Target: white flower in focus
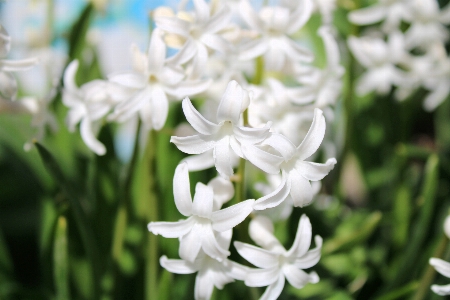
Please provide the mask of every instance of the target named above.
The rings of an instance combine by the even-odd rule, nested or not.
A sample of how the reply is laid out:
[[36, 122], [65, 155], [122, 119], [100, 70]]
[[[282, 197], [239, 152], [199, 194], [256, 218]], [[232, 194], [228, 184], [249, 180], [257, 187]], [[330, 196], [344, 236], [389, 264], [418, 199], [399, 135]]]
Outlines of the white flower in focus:
[[242, 0], [240, 6], [240, 12], [241, 16], [250, 28], [260, 35], [256, 38], [252, 39], [244, 44], [240, 50], [240, 60], [249, 60], [264, 55], [265, 69], [279, 71], [291, 62], [311, 62], [313, 58], [312, 53], [295, 42], [289, 36], [297, 32], [309, 19], [311, 15], [313, 6], [311, 0], [302, 0], [298, 2], [296, 6], [282, 7], [284, 6], [266, 6], [261, 9], [258, 15], [254, 10], [248, 0]]
[[230, 50], [230, 44], [219, 33], [229, 25], [231, 18], [231, 13], [229, 9], [226, 5], [221, 6], [218, 12], [213, 11], [212, 4], [208, 3], [203, 0], [193, 0], [195, 13], [181, 12], [176, 16], [165, 8], [164, 13], [155, 12], [155, 22], [157, 27], [168, 33], [166, 41], [170, 47], [181, 47], [179, 51], [173, 56], [168, 59], [171, 64], [182, 65], [192, 60], [192, 68], [190, 77], [195, 79], [199, 77], [203, 74], [209, 55], [208, 53], [209, 49], [221, 52], [226, 53]]
[[406, 76], [403, 71], [396, 67], [396, 64], [400, 63], [404, 58], [405, 53], [404, 48], [403, 37], [400, 32], [395, 32], [389, 35], [388, 42], [378, 38], [368, 36], [359, 38], [352, 36], [348, 38], [348, 45], [351, 51], [360, 64], [364, 66], [367, 70], [358, 80], [356, 90], [359, 95], [364, 95], [375, 90], [378, 94], [385, 94], [390, 91], [392, 84], [396, 86], [401, 85]]
[[106, 148], [95, 136], [102, 118], [108, 114], [114, 105], [125, 98], [129, 95], [126, 91], [113, 83], [101, 80], [95, 80], [84, 84], [80, 87], [76, 86], [75, 78], [78, 67], [78, 61], [74, 60], [69, 64], [64, 74], [64, 87], [62, 101], [69, 109], [66, 121], [70, 131], [74, 131], [77, 124], [80, 123], [80, 131], [82, 139], [88, 147], [98, 155], [104, 155], [106, 152]]
[[163, 127], [166, 121], [169, 108], [169, 96], [178, 99], [196, 94], [205, 90], [211, 82], [207, 81], [187, 81], [183, 80], [185, 76], [184, 71], [180, 66], [168, 66], [165, 59], [166, 55], [166, 47], [162, 40], [162, 31], [155, 29], [152, 34], [147, 56], [143, 53], [135, 46], [132, 48], [133, 54], [134, 72], [127, 72], [111, 75], [108, 80], [128, 88], [134, 92], [133, 96], [123, 101], [115, 107], [114, 111], [109, 117], [110, 120], [115, 120], [119, 122], [127, 121], [138, 112], [146, 130], [154, 129], [159, 130]]
[[173, 188], [175, 203], [179, 212], [189, 218], [175, 222], [150, 222], [148, 225], [148, 230], [156, 235], [159, 234], [167, 238], [180, 238], [180, 243], [179, 254], [181, 258], [189, 262], [193, 263], [202, 249], [207, 255], [219, 261], [223, 260], [230, 254], [228, 250], [220, 245], [216, 237], [216, 233], [223, 232], [231, 229], [243, 221], [253, 210], [254, 200], [247, 200], [221, 210], [214, 210], [226, 197], [214, 200], [214, 185], [208, 186], [201, 183], [197, 183], [193, 201], [191, 196], [190, 189], [188, 167], [186, 163], [182, 163], [176, 167], [173, 183]]
[[374, 24], [384, 20], [382, 27], [383, 31], [388, 33], [399, 29], [400, 21], [407, 19], [409, 15], [408, 11], [410, 6], [409, 0], [379, 0], [378, 3], [371, 6], [355, 10], [349, 13], [348, 18], [352, 23], [360, 25], [365, 25]]
[[261, 269], [249, 269], [245, 277], [245, 285], [252, 287], [268, 286], [266, 290], [260, 299], [268, 300], [271, 299], [277, 299], [283, 290], [286, 280], [295, 288], [300, 289], [309, 283], [315, 283], [319, 282], [319, 277], [315, 272], [307, 273], [303, 270], [311, 267], [317, 264], [321, 256], [322, 239], [319, 235], [315, 237], [316, 248], [308, 250], [311, 244], [312, 232], [311, 224], [307, 216], [303, 214], [300, 219], [296, 236], [292, 247], [288, 250], [285, 249], [273, 234], [274, 229], [272, 223], [268, 218], [261, 216], [257, 216], [251, 221], [249, 229], [249, 235], [261, 248], [251, 245], [239, 242], [234, 243], [235, 247], [240, 255], [248, 261]]
[[295, 207], [302, 207], [310, 204], [313, 198], [313, 191], [310, 181], [317, 181], [322, 179], [333, 169], [336, 162], [335, 158], [328, 159], [325, 164], [311, 162], [305, 160], [316, 152], [323, 140], [326, 126], [322, 110], [316, 108], [314, 111], [314, 119], [308, 132], [301, 144], [296, 148], [287, 138], [279, 134], [274, 134], [263, 143], [272, 147], [282, 154], [284, 161], [278, 166], [281, 170], [282, 179], [280, 184], [275, 191], [257, 200], [254, 206], [254, 210], [262, 210], [277, 206], [290, 195]]
[[[445, 276], [449, 278], [450, 278], [450, 263], [438, 258], [430, 258], [429, 263], [434, 267], [436, 271]], [[433, 292], [441, 296], [450, 295], [450, 284], [446, 285], [432, 285], [431, 288]]]
[[201, 154], [213, 148], [213, 156], [216, 168], [220, 175], [226, 177], [230, 177], [233, 173], [231, 157], [233, 152], [240, 157], [248, 160], [259, 168], [268, 173], [278, 173], [276, 165], [282, 159], [259, 149], [254, 145], [262, 142], [270, 136], [269, 128], [269, 124], [262, 128], [252, 128], [241, 126], [241, 113], [248, 107], [249, 101], [249, 96], [236, 81], [230, 81], [217, 109], [217, 120], [218, 124], [213, 123], [205, 119], [194, 107], [188, 98], [184, 99], [182, 104], [184, 113], [187, 120], [199, 134], [191, 136], [181, 137], [172, 136], [171, 141], [182, 151], [189, 154]]

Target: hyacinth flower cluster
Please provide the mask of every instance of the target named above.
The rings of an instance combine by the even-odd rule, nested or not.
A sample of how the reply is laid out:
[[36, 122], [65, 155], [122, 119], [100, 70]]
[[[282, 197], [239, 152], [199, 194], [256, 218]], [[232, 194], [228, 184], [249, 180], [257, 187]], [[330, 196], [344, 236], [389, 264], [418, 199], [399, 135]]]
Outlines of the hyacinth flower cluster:
[[[348, 15], [349, 21], [357, 25], [364, 26], [360, 36], [352, 36], [348, 38], [348, 45], [352, 53], [365, 70], [359, 79], [356, 90], [361, 96], [373, 92], [382, 95], [387, 95], [394, 87], [394, 94], [397, 100], [402, 101], [408, 98], [421, 87], [429, 92], [423, 101], [424, 110], [432, 111], [446, 99], [449, 93], [450, 66], [448, 54], [445, 45], [449, 37], [448, 31], [446, 27], [450, 22], [450, 6], [440, 7], [437, 0], [418, 0], [408, 1], [402, 0], [388, 1], [380, 0], [375, 4], [355, 10]], [[409, 26], [401, 26], [405, 23]]]

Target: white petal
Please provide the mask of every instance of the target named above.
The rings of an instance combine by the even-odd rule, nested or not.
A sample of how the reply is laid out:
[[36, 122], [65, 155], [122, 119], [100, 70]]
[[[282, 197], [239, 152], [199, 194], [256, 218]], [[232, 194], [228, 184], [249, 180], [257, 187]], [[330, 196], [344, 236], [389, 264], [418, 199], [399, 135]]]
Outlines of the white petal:
[[269, 251], [274, 251], [278, 253], [286, 252], [284, 248], [273, 234], [274, 230], [272, 221], [268, 218], [262, 215], [258, 215], [250, 221], [249, 230], [249, 235], [255, 242], [257, 244]]
[[169, 107], [169, 103], [166, 95], [163, 89], [159, 86], [155, 86], [152, 90], [151, 105], [152, 112], [151, 113], [151, 117], [152, 125], [155, 130], [160, 130], [164, 125], [166, 121], [168, 113]]
[[146, 78], [141, 74], [129, 72], [125, 72], [123, 73], [114, 74], [109, 76], [108, 75], [108, 80], [111, 82], [125, 86], [131, 88], [138, 89], [142, 89], [147, 85]]
[[249, 268], [243, 265], [228, 260], [227, 263], [228, 263], [227, 266], [229, 270], [227, 273], [230, 276], [235, 279], [239, 280], [244, 281]]
[[217, 114], [217, 122], [231, 121], [235, 125], [239, 124], [239, 122], [241, 111], [241, 107], [244, 96], [244, 92], [241, 86], [234, 80], [233, 80], [228, 83], [225, 93], [223, 95], [218, 107]]
[[202, 228], [201, 224], [194, 223], [192, 227], [188, 226], [191, 230], [185, 234], [180, 237], [179, 254], [181, 258], [189, 262], [193, 263], [197, 257], [203, 244], [201, 242], [203, 231], [202, 233]]
[[269, 145], [280, 153], [286, 161], [292, 158], [296, 151], [296, 147], [295, 146], [288, 138], [281, 134], [276, 133], [272, 133], [268, 138], [264, 140], [263, 145]]
[[156, 235], [160, 234], [164, 237], [169, 238], [177, 238], [183, 236], [187, 234], [191, 231], [194, 224], [192, 218], [188, 218], [188, 219], [175, 222], [150, 222], [147, 227], [149, 231]]
[[450, 89], [448, 85], [446, 84], [441, 84], [434, 90], [429, 93], [425, 98], [423, 104], [424, 109], [429, 112], [433, 111], [436, 107], [440, 105], [447, 97], [449, 93]]
[[340, 60], [340, 54], [338, 45], [336, 40], [332, 34], [331, 32], [331, 28], [328, 26], [322, 26], [318, 31], [318, 35], [320, 35], [324, 44], [326, 54], [327, 62], [328, 67], [334, 68], [338, 66], [339, 66]]
[[251, 144], [255, 144], [263, 142], [265, 140], [271, 136], [270, 130], [271, 122], [268, 122], [264, 127], [254, 128], [239, 126], [234, 126], [233, 128], [233, 132], [235, 137], [240, 143]]
[[356, 10], [349, 13], [348, 17], [349, 21], [355, 24], [362, 25], [364, 25], [376, 23], [380, 21], [387, 16], [387, 8], [383, 6], [379, 5], [374, 5], [372, 6]]
[[313, 197], [312, 188], [308, 180], [301, 175], [294, 169], [289, 172], [289, 178], [291, 185], [290, 194], [293, 200], [294, 206], [299, 207], [303, 207], [311, 203]]
[[213, 291], [214, 287], [213, 282], [210, 277], [208, 273], [204, 272], [199, 272], [196, 277], [194, 294], [196, 300], [207, 300], [211, 298]]
[[203, 225], [202, 228], [201, 234], [198, 239], [201, 239], [202, 247], [203, 251], [209, 256], [221, 262], [223, 260], [230, 255], [230, 253], [227, 249], [223, 249], [216, 239], [213, 231], [210, 225]]
[[170, 142], [174, 143], [180, 151], [190, 154], [198, 154], [203, 153], [211, 149], [215, 146], [216, 142], [212, 140], [207, 136], [203, 136], [195, 135], [196, 136], [180, 137], [172, 136]]
[[203, 170], [214, 167], [214, 165], [213, 150], [211, 149], [203, 153], [196, 155], [192, 155], [185, 158], [181, 161], [187, 163], [189, 171], [198, 171]]
[[254, 200], [247, 200], [221, 210], [213, 212], [211, 217], [213, 229], [220, 232], [231, 229], [241, 223], [253, 210]]
[[311, 243], [312, 233], [312, 227], [309, 219], [304, 213], [300, 218], [296, 235], [294, 242], [287, 254], [287, 256], [292, 257], [301, 257], [307, 252], [309, 248]]
[[283, 268], [283, 272], [286, 278], [291, 285], [296, 288], [299, 289], [303, 288], [306, 284], [311, 283], [316, 283], [318, 282], [318, 278], [317, 274], [313, 273], [310, 275], [292, 265], [284, 265]]
[[[271, 252], [267, 250], [248, 244], [243, 243], [236, 241], [234, 245], [238, 253], [249, 262], [257, 267], [266, 269], [270, 268], [271, 269], [275, 268], [277, 270], [279, 262], [278, 259], [278, 255]], [[256, 286], [255, 284], [251, 286]], [[270, 284], [271, 282], [267, 283]], [[260, 285], [263, 286], [265, 285]]]
[[195, 108], [192, 104], [189, 98], [185, 98], [182, 103], [183, 112], [187, 120], [196, 131], [202, 134], [207, 135], [213, 134], [219, 130], [220, 126], [213, 123], [204, 118]]
[[315, 107], [314, 112], [314, 118], [310, 128], [307, 134], [301, 144], [297, 148], [297, 152], [300, 160], [303, 160], [309, 157], [316, 152], [323, 140], [325, 133], [326, 126], [325, 119], [321, 110]]
[[189, 22], [176, 17], [156, 17], [155, 20], [157, 27], [167, 32], [168, 32], [180, 35], [184, 37], [188, 37], [189, 35], [189, 30], [190, 26]]
[[449, 278], [450, 278], [450, 263], [438, 258], [430, 258], [429, 262], [436, 270], [436, 271], [445, 276]]
[[329, 158], [325, 164], [317, 163], [306, 161], [299, 161], [297, 162], [295, 167], [299, 173], [307, 179], [313, 181], [317, 181], [322, 179], [333, 169], [335, 164], [336, 164], [336, 159], [334, 158]]
[[159, 74], [156, 74], [158, 80], [163, 84], [165, 88], [170, 88], [174, 86], [176, 86], [174, 88], [183, 81], [182, 81], [185, 77], [185, 72], [182, 67], [178, 66], [169, 65], [165, 65]]
[[224, 5], [220, 11], [216, 13], [213, 17], [208, 20], [203, 29], [205, 33], [215, 33], [223, 29], [230, 24], [230, 19], [232, 16], [231, 12], [227, 5]]
[[253, 9], [252, 5], [246, 0], [242, 1], [240, 1], [239, 6], [239, 12], [242, 18], [245, 22], [250, 27], [254, 30], [258, 31], [262, 30], [263, 26], [262, 22], [261, 21], [256, 13]]
[[120, 103], [120, 104], [116, 106], [112, 114], [109, 115], [108, 120], [116, 120], [119, 122], [124, 122], [130, 119], [134, 114], [140, 110], [145, 103], [149, 104], [151, 95], [151, 88], [146, 88], [140, 91], [139, 91], [129, 99]]
[[189, 178], [188, 167], [187, 163], [180, 163], [175, 170], [173, 181], [173, 191], [175, 204], [178, 210], [182, 215], [187, 216], [192, 215], [192, 199], [190, 189], [190, 183]]
[[277, 278], [276, 282], [267, 287], [263, 295], [261, 296], [260, 300], [273, 300], [277, 299], [280, 295], [283, 289], [285, 284], [285, 279], [284, 277], [281, 273]]
[[197, 216], [208, 219], [210, 219], [213, 208], [213, 200], [214, 194], [212, 188], [198, 181], [195, 188], [195, 193], [192, 206], [192, 213]]
[[160, 257], [160, 265], [168, 271], [172, 273], [179, 274], [189, 274], [197, 272], [197, 269], [195, 268], [194, 264], [188, 262], [184, 260], [173, 259], [169, 259], [165, 256]]
[[217, 141], [214, 147], [213, 155], [216, 168], [220, 175], [229, 178], [233, 173], [231, 162], [231, 156], [230, 149], [229, 136], [224, 136], [221, 140]]
[[231, 50], [228, 42], [219, 36], [215, 34], [203, 34], [201, 38], [200, 37], [200, 41], [210, 48], [219, 52], [223, 53], [227, 53]]
[[288, 45], [280, 45], [280, 43], [282, 43], [280, 39], [276, 39], [276, 40], [271, 39], [269, 43], [269, 46], [268, 51], [265, 52], [264, 57], [264, 65], [265, 69], [273, 71], [281, 71], [284, 66], [286, 61], [286, 57], [283, 53], [287, 50], [284, 48]]
[[302, 0], [296, 9], [289, 17], [289, 23], [286, 31], [288, 34], [292, 34], [299, 30], [302, 26], [303, 27], [310, 18], [313, 10], [313, 4], [311, 0]]
[[197, 80], [183, 81], [177, 84], [174, 90], [173, 95], [175, 98], [179, 99], [190, 96], [193, 96], [203, 92], [206, 91], [213, 81], [209, 79], [207, 80]]
[[88, 147], [98, 155], [103, 155], [106, 153], [106, 149], [104, 145], [102, 143], [98, 141], [93, 132], [91, 121], [91, 120], [86, 117], [81, 120], [80, 127], [80, 133], [83, 140]]
[[199, 42], [196, 43], [197, 50], [196, 54], [193, 58], [192, 63], [192, 68], [191, 75], [190, 73], [191, 78], [195, 79], [199, 78], [204, 74], [208, 60], [209, 55], [208, 54], [208, 50], [205, 45]]
[[63, 81], [64, 83], [64, 87], [67, 91], [71, 92], [75, 92], [78, 91], [78, 88], [75, 81], [76, 73], [78, 69], [78, 64], [79, 66], [78, 60], [73, 60], [67, 67], [64, 73]]
[[232, 229], [221, 232], [215, 231], [214, 234], [219, 245], [221, 249], [229, 249], [233, 232], [233, 230]]
[[36, 58], [26, 58], [28, 59], [14, 60], [6, 60], [4, 59], [0, 60], [0, 70], [5, 71], [11, 72], [27, 70], [37, 64], [40, 61]]
[[184, 64], [194, 57], [197, 52], [197, 48], [194, 41], [192, 40], [188, 40], [178, 52], [174, 55], [167, 59], [167, 63], [175, 65], [179, 65]]
[[264, 210], [268, 208], [272, 208], [277, 206], [287, 198], [290, 192], [290, 181], [288, 184], [286, 176], [282, 175], [282, 180], [278, 187], [274, 191], [269, 194], [257, 199], [253, 207], [256, 210]]
[[161, 29], [157, 28], [151, 32], [151, 38], [148, 50], [148, 71], [155, 73], [159, 73], [162, 68], [163, 68], [164, 62], [166, 55], [166, 46], [163, 41], [162, 36], [163, 33]]
[[319, 236], [315, 236], [315, 238], [316, 248], [313, 249], [307, 252], [306, 253], [306, 254], [301, 257], [294, 260], [294, 265], [298, 268], [302, 269], [306, 269], [311, 267], [315, 265], [319, 262], [321, 256], [322, 238]]
[[203, 0], [193, 0], [193, 2], [196, 14], [197, 20], [200, 23], [204, 23], [209, 19], [210, 15], [210, 9], [208, 4]]
[[222, 205], [231, 199], [234, 195], [234, 189], [233, 185], [229, 180], [225, 179], [219, 176], [212, 179], [212, 180], [208, 182], [208, 186], [212, 187], [212, 188], [214, 192], [214, 210], [216, 210], [220, 209]]
[[241, 147], [244, 157], [254, 165], [262, 170], [267, 173], [272, 174], [278, 174], [280, 171], [280, 165], [283, 161], [282, 157], [272, 154], [262, 150], [256, 146], [252, 145], [248, 145], [242, 144]]
[[286, 37], [282, 37], [279, 41], [278, 47], [282, 49], [281, 50], [285, 52], [288, 57], [290, 61], [294, 61], [294, 62], [298, 61], [305, 62], [312, 62], [314, 58], [314, 55], [307, 49], [298, 44], [294, 41], [289, 38]]
[[446, 285], [433, 285], [431, 286], [431, 290], [435, 293], [441, 296], [443, 296], [450, 295], [450, 284]]
[[244, 44], [241, 48], [239, 52], [239, 60], [245, 60], [245, 61], [253, 59], [260, 56], [266, 52], [267, 52], [269, 48], [269, 44], [267, 40], [263, 39], [255, 39], [257, 40], [252, 40]]

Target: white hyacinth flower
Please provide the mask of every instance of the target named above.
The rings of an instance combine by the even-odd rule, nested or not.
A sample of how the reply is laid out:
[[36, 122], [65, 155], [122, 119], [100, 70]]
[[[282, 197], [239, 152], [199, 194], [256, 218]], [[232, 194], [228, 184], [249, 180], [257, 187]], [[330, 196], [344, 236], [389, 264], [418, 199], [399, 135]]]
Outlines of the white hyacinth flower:
[[80, 131], [82, 139], [88, 147], [98, 155], [104, 155], [106, 152], [106, 148], [95, 136], [102, 118], [108, 114], [114, 105], [128, 96], [127, 91], [125, 91], [118, 86], [110, 82], [101, 80], [95, 80], [84, 84], [78, 88], [75, 78], [78, 67], [78, 61], [74, 60], [69, 64], [64, 74], [64, 87], [62, 101], [69, 109], [66, 121], [70, 131], [74, 131], [77, 124], [80, 123]]
[[251, 29], [258, 33], [258, 37], [249, 41], [242, 46], [239, 58], [242, 60], [248, 60], [264, 55], [264, 61], [266, 69], [271, 70], [280, 71], [288, 64], [294, 62], [310, 62], [314, 59], [312, 53], [298, 44], [289, 37], [300, 29], [309, 19], [312, 13], [313, 5], [311, 0], [304, 0], [298, 1], [297, 5], [289, 7], [277, 6], [266, 6], [261, 9], [258, 14], [256, 13], [248, 0], [243, 0], [240, 4], [240, 14], [243, 19]]
[[207, 255], [219, 261], [223, 260], [230, 254], [227, 248], [223, 248], [218, 242], [215, 234], [226, 231], [231, 229], [243, 221], [253, 210], [254, 200], [247, 200], [221, 210], [214, 210], [214, 190], [212, 186], [208, 186], [201, 183], [197, 183], [193, 201], [191, 196], [190, 189], [189, 176], [187, 163], [182, 163], [176, 167], [173, 183], [173, 189], [175, 202], [176, 206], [180, 213], [189, 218], [175, 222], [150, 222], [148, 225], [148, 230], [156, 235], [159, 234], [167, 238], [180, 238], [180, 243], [179, 254], [181, 258], [189, 262], [193, 263], [202, 249]]
[[307, 273], [303, 270], [311, 267], [317, 264], [321, 256], [322, 238], [319, 236], [315, 236], [315, 240], [316, 248], [308, 250], [311, 244], [312, 232], [312, 228], [309, 219], [305, 214], [300, 219], [296, 236], [292, 247], [287, 251], [273, 234], [274, 229], [272, 223], [268, 218], [261, 216], [257, 216], [251, 221], [249, 229], [249, 235], [261, 248], [251, 245], [239, 242], [234, 243], [238, 253], [248, 261], [261, 269], [249, 269], [245, 277], [245, 285], [252, 287], [268, 286], [266, 290], [260, 299], [268, 300], [278, 298], [284, 287], [286, 279], [295, 288], [300, 289], [309, 283], [315, 283], [319, 282], [319, 277], [315, 272]]
[[182, 104], [184, 113], [187, 120], [199, 134], [185, 137], [180, 137], [172, 136], [171, 141], [182, 151], [189, 154], [201, 154], [213, 148], [213, 156], [216, 168], [220, 175], [225, 177], [229, 177], [233, 174], [231, 153], [233, 152], [240, 157], [248, 160], [259, 168], [268, 173], [275, 173], [279, 172], [276, 166], [282, 159], [258, 149], [255, 145], [267, 139], [271, 134], [269, 131], [269, 124], [261, 128], [252, 128], [241, 126], [241, 113], [249, 106], [249, 99], [246, 91], [235, 81], [230, 81], [217, 109], [217, 124], [211, 122], [204, 118], [194, 107], [188, 98], [184, 99]]
[[314, 111], [314, 119], [308, 132], [301, 144], [296, 148], [287, 138], [279, 134], [274, 134], [268, 139], [264, 143], [271, 146], [282, 154], [284, 160], [279, 166], [282, 173], [282, 179], [280, 184], [275, 191], [257, 200], [254, 206], [254, 210], [262, 210], [277, 206], [290, 195], [295, 207], [302, 207], [310, 204], [313, 198], [314, 189], [312, 187], [310, 181], [317, 181], [322, 179], [333, 169], [336, 162], [336, 158], [330, 158], [324, 164], [305, 161], [316, 152], [323, 140], [325, 133], [326, 125], [322, 110], [316, 108]]
[[356, 91], [359, 95], [364, 95], [375, 90], [378, 94], [387, 94], [391, 89], [392, 85], [396, 86], [401, 85], [407, 75], [395, 65], [399, 63], [404, 59], [405, 51], [403, 37], [400, 32], [395, 32], [389, 35], [388, 43], [379, 38], [366, 36], [359, 38], [352, 36], [348, 38], [348, 45], [351, 51], [360, 64], [367, 68], [366, 72], [358, 79]]
[[132, 49], [133, 53], [134, 72], [125, 72], [111, 75], [108, 80], [128, 88], [134, 92], [133, 96], [117, 105], [108, 119], [123, 122], [129, 119], [138, 112], [146, 130], [154, 129], [159, 130], [163, 127], [166, 121], [169, 109], [169, 98], [179, 99], [187, 96], [191, 96], [199, 93], [205, 90], [209, 86], [210, 82], [201, 80], [191, 81], [184, 80], [185, 76], [184, 70], [178, 66], [168, 66], [165, 59], [166, 55], [166, 47], [162, 39], [162, 31], [156, 28], [152, 33], [149, 47], [147, 55], [143, 53], [134, 45]]
[[[225, 284], [232, 282], [236, 279], [240, 280], [244, 280], [248, 267], [236, 263], [227, 259], [224, 259], [220, 262], [207, 255], [202, 250], [197, 257], [192, 263], [185, 260], [169, 259], [165, 256], [160, 257], [160, 265], [171, 273], [182, 274], [191, 274], [197, 272], [194, 291], [195, 299], [210, 299], [214, 288], [222, 289]], [[228, 230], [220, 233], [216, 233], [216, 239], [223, 249], [228, 249], [231, 240], [232, 230]]]
[[167, 41], [170, 46], [182, 46], [178, 53], [169, 59], [170, 63], [175, 64], [184, 64], [192, 60], [192, 65], [191, 78], [199, 78], [203, 73], [209, 56], [208, 51], [210, 49], [224, 53], [227, 53], [230, 49], [229, 43], [221, 36], [220, 31], [224, 29], [229, 25], [231, 18], [231, 12], [225, 4], [216, 13], [213, 9], [213, 5], [203, 0], [194, 0], [193, 2], [195, 11], [193, 13], [181, 12], [176, 16], [171, 12], [165, 10], [164, 14], [156, 13], [155, 20], [157, 27], [170, 34], [171, 41]]
[[[438, 258], [430, 258], [429, 263], [434, 267], [436, 271], [445, 276], [449, 278], [450, 278], [450, 263]], [[441, 296], [450, 295], [450, 284], [446, 285], [432, 285], [431, 288], [433, 292]]]

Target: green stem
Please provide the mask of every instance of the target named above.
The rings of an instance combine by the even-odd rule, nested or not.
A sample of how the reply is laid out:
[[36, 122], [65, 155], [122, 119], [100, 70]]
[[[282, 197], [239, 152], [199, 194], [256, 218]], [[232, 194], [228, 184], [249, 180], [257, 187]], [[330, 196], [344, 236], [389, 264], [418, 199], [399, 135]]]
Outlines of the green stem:
[[[429, 264], [428, 265], [421, 279], [419, 286], [415, 295], [412, 300], [418, 300], [425, 299], [426, 296], [429, 291], [430, 287], [431, 284], [434, 278], [436, 272], [434, 268], [434, 267]], [[433, 257], [440, 258], [443, 256], [448, 244], [448, 239], [445, 234], [442, 234], [442, 236], [438, 245], [438, 246], [435, 251]]]

